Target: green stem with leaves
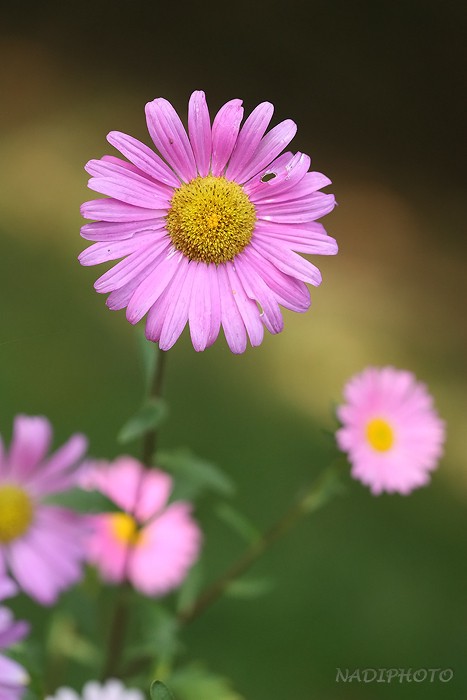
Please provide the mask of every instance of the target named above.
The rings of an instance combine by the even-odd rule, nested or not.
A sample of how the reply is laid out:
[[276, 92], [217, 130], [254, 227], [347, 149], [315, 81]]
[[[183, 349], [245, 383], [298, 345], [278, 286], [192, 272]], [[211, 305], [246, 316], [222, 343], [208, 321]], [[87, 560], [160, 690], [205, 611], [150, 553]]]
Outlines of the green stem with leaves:
[[215, 603], [235, 580], [241, 577], [269, 548], [303, 518], [309, 515], [325, 505], [336, 495], [341, 492], [342, 488], [338, 471], [331, 466], [321, 476], [314, 485], [287, 510], [281, 518], [255, 540], [237, 561], [235, 562], [216, 580], [189, 606], [178, 614], [179, 623], [186, 624], [192, 621], [203, 613], [205, 609]]
[[[131, 591], [131, 586], [125, 581], [119, 588], [109, 631], [106, 656], [102, 674], [103, 679], [119, 674], [119, 669], [128, 625], [129, 609], [128, 601]], [[156, 402], [160, 399], [162, 394], [164, 373], [166, 364], [166, 353], [154, 346], [155, 354], [148, 374], [149, 378], [149, 390], [146, 400]], [[147, 429], [142, 436], [142, 461], [145, 466], [151, 466], [156, 452], [158, 435], [158, 426]], [[131, 549], [128, 547], [126, 563], [124, 567], [124, 572], [127, 567]], [[138, 501], [138, 490], [134, 501]]]

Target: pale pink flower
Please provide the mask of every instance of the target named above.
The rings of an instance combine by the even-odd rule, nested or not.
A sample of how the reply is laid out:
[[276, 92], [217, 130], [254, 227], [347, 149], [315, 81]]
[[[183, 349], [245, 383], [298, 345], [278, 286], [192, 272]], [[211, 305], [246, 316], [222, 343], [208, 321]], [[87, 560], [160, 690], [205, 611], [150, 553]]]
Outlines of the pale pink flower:
[[47, 498], [68, 489], [76, 484], [78, 464], [86, 448], [87, 442], [83, 435], [76, 434], [54, 453], [47, 456], [52, 436], [51, 426], [47, 418], [18, 415], [15, 419], [12, 440], [9, 451], [5, 451], [0, 443], [0, 577], [9, 569], [23, 591], [43, 605], [53, 604], [60, 593], [81, 578], [84, 555], [82, 518], [68, 509], [46, 503]]
[[[27, 673], [21, 665], [0, 653], [0, 700], [18, 700], [22, 697], [29, 678]], [[15, 621], [11, 611], [2, 605], [0, 605], [0, 650], [4, 650], [21, 640], [28, 634], [29, 626], [27, 622], [21, 621]], [[6, 577], [0, 577], [0, 601], [15, 594], [17, 590], [13, 582]]]
[[90, 681], [84, 685], [83, 690], [81, 695], [71, 688], [59, 688], [53, 696], [47, 696], [45, 700], [144, 700], [144, 695], [140, 690], [134, 689], [127, 689], [122, 682], [116, 679], [109, 679], [103, 684], [96, 681]]
[[201, 543], [201, 531], [191, 516], [191, 505], [184, 502], [167, 503], [173, 486], [169, 475], [157, 469], [145, 469], [141, 463], [131, 457], [123, 456], [111, 463], [98, 463], [90, 469], [83, 481], [83, 487], [99, 490], [121, 508], [122, 512], [101, 514], [91, 517], [92, 531], [88, 543], [88, 560], [97, 567], [104, 581], [118, 583], [128, 579], [137, 590], [149, 596], [159, 596], [180, 585], [198, 556]]
[[319, 191], [331, 181], [319, 172], [309, 171], [311, 159], [303, 153], [283, 152], [296, 133], [296, 124], [288, 118], [265, 134], [273, 114], [273, 105], [267, 102], [258, 105], [240, 128], [243, 115], [242, 101], [236, 98], [226, 103], [211, 122], [204, 92], [195, 90], [188, 103], [188, 134], [171, 103], [159, 97], [146, 105], [147, 126], [152, 139], [162, 158], [145, 144], [121, 132], [110, 132], [107, 138], [130, 162], [110, 155], [87, 163], [90, 189], [110, 197], [86, 202], [81, 209], [83, 217], [97, 221], [82, 227], [81, 236], [96, 243], [80, 254], [80, 264], [89, 265], [123, 259], [99, 278], [94, 286], [99, 293], [110, 293], [106, 303], [111, 310], [126, 308], [127, 319], [134, 325], [147, 314], [146, 336], [166, 351], [176, 342], [188, 321], [194, 350], [201, 351], [215, 342], [222, 325], [229, 348], [236, 354], [245, 351], [248, 336], [253, 347], [262, 343], [264, 327], [274, 335], [284, 328], [280, 305], [296, 312], [305, 312], [311, 303], [307, 284], [320, 285], [321, 275], [317, 267], [296, 253], [328, 255], [337, 253], [337, 243], [317, 220], [334, 209], [334, 196]]
[[347, 453], [352, 466], [352, 476], [369, 486], [374, 495], [384, 491], [408, 494], [414, 489], [428, 483], [430, 472], [435, 468], [442, 452], [445, 433], [444, 424], [433, 407], [433, 401], [424, 384], [418, 382], [411, 372], [390, 367], [379, 368], [369, 367], [359, 374], [352, 377], [345, 387], [344, 392], [346, 403], [338, 407], [337, 414], [342, 426], [336, 433], [337, 442], [340, 449]]

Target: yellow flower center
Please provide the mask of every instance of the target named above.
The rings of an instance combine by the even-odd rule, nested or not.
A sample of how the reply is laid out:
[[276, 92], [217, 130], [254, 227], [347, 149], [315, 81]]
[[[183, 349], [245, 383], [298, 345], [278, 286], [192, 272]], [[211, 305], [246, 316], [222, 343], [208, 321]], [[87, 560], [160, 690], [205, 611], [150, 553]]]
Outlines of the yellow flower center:
[[366, 430], [366, 436], [371, 446], [376, 450], [382, 452], [388, 451], [393, 446], [394, 440], [394, 431], [390, 424], [385, 420], [381, 418], [374, 418], [367, 423]]
[[34, 511], [33, 505], [31, 500], [27, 493], [21, 488], [12, 484], [0, 485], [0, 544], [8, 543], [16, 539], [25, 533], [28, 529], [33, 519]]
[[124, 544], [132, 546], [136, 545], [141, 539], [142, 535], [135, 520], [131, 515], [121, 512], [123, 513], [116, 513], [109, 516], [111, 519], [111, 525], [112, 531], [118, 541]]
[[256, 219], [255, 208], [240, 185], [224, 178], [210, 175], [204, 177], [199, 177], [175, 190], [167, 217], [167, 228], [175, 247], [191, 260], [208, 263], [220, 264], [231, 260], [244, 249], [251, 239]]

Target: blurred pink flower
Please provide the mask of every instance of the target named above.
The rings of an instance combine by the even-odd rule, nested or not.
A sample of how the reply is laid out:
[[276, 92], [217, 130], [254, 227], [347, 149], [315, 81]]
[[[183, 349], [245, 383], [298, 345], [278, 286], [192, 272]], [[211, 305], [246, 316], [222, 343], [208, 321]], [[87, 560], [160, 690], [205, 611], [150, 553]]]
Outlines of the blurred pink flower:
[[441, 455], [445, 435], [444, 424], [433, 407], [433, 401], [425, 386], [418, 382], [411, 372], [390, 367], [378, 368], [370, 367], [351, 378], [343, 390], [346, 402], [337, 409], [337, 415], [343, 426], [336, 433], [337, 442], [340, 449], [347, 453], [352, 466], [352, 476], [368, 486], [374, 495], [384, 491], [408, 494], [414, 489], [429, 482], [429, 474], [436, 466]]
[[123, 455], [112, 463], [96, 463], [84, 477], [84, 487], [100, 491], [121, 508], [122, 512], [101, 514], [91, 517], [92, 532], [88, 544], [88, 560], [97, 567], [104, 581], [118, 583], [128, 579], [136, 589], [149, 596], [159, 596], [180, 585], [199, 553], [201, 542], [201, 531], [191, 516], [191, 505], [184, 502], [175, 502], [167, 504], [172, 487], [172, 480], [169, 475], [157, 469], [146, 469], [137, 460]]
[[[16, 662], [0, 654], [0, 700], [19, 700], [23, 695], [25, 687], [29, 679], [28, 675], [24, 668]], [[29, 626], [27, 622], [21, 621], [15, 621], [10, 610], [0, 604], [0, 650], [3, 650], [21, 640], [28, 634]], [[6, 576], [0, 577], [0, 601], [15, 594], [16, 592], [16, 586]]]
[[130, 162], [111, 156], [88, 162], [89, 188], [111, 198], [88, 201], [81, 207], [83, 217], [97, 221], [82, 227], [81, 236], [96, 243], [80, 254], [81, 265], [92, 265], [124, 258], [98, 279], [94, 286], [99, 293], [110, 293], [106, 304], [113, 310], [127, 308], [127, 319], [134, 325], [147, 314], [146, 336], [166, 351], [176, 342], [188, 321], [194, 350], [201, 351], [214, 343], [222, 325], [228, 345], [235, 354], [245, 352], [248, 336], [253, 347], [262, 344], [264, 325], [273, 335], [284, 328], [280, 305], [297, 312], [307, 311], [311, 299], [306, 283], [316, 286], [321, 283], [321, 273], [313, 264], [296, 253], [329, 255], [337, 253], [337, 244], [316, 221], [335, 207], [334, 195], [318, 191], [331, 181], [319, 172], [308, 172], [312, 160], [304, 153], [283, 152], [296, 133], [296, 124], [288, 118], [265, 134], [275, 109], [267, 101], [257, 106], [240, 128], [243, 115], [242, 101], [237, 98], [226, 103], [211, 122], [203, 91], [194, 91], [188, 105], [188, 135], [172, 104], [160, 97], [146, 105], [147, 126], [152, 139], [162, 158], [140, 141], [120, 132], [110, 132], [107, 138]]
[[82, 518], [68, 509], [48, 504], [44, 501], [47, 497], [66, 490], [77, 483], [77, 466], [87, 446], [85, 437], [77, 433], [52, 455], [46, 457], [53, 433], [47, 418], [19, 415], [15, 418], [12, 442], [9, 451], [4, 451], [0, 441], [0, 578], [8, 567], [22, 589], [44, 606], [54, 603], [59, 593], [81, 579], [84, 555]]

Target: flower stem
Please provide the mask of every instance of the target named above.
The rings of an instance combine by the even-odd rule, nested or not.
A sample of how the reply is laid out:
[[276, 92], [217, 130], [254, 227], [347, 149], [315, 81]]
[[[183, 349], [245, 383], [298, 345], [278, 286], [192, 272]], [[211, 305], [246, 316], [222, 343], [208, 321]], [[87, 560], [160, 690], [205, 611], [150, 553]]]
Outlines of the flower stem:
[[[167, 353], [158, 349], [155, 367], [149, 392], [149, 397], [155, 399], [160, 398], [162, 394], [164, 374]], [[143, 437], [142, 454], [142, 462], [146, 465], [150, 465], [156, 452], [157, 447], [158, 429], [151, 429], [145, 433]]]
[[[119, 677], [119, 671], [129, 619], [129, 610], [128, 601], [131, 590], [130, 585], [125, 581], [120, 586], [117, 594], [112, 618], [109, 628], [107, 647], [107, 652], [102, 674], [103, 679], [115, 676]], [[162, 393], [164, 372], [166, 363], [166, 353], [156, 348], [157, 352], [154, 370], [148, 394], [150, 398], [159, 399]], [[147, 430], [142, 439], [142, 461], [144, 465], [150, 466], [156, 452], [157, 447], [158, 429]], [[131, 552], [130, 545], [127, 549], [126, 558], [123, 570], [125, 579]], [[139, 489], [138, 487], [135, 500], [137, 503], [139, 496]]]
[[179, 623], [186, 624], [192, 621], [219, 599], [232, 582], [244, 574], [271, 546], [291, 529], [298, 521], [317, 510], [326, 504], [337, 494], [341, 492], [342, 487], [337, 470], [330, 466], [318, 479], [315, 484], [286, 511], [284, 515], [250, 545], [239, 559], [235, 562], [196, 599], [194, 603], [178, 614]]

